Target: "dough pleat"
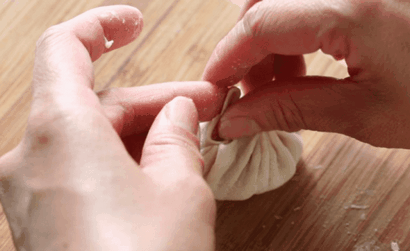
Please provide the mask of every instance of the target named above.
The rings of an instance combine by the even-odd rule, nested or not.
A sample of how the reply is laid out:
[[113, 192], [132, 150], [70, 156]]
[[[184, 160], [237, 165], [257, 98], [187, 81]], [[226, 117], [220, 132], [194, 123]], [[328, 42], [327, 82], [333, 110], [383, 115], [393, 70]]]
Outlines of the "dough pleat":
[[[212, 139], [212, 135], [221, 116], [220, 114], [212, 120], [213, 121], [201, 123], [201, 154], [203, 155], [205, 163], [205, 178], [214, 193], [216, 199], [221, 200], [245, 200], [256, 194], [260, 194], [277, 188], [281, 186], [289, 180], [295, 173], [297, 163], [302, 153], [302, 137], [297, 133], [291, 133], [279, 131], [262, 132], [252, 136], [228, 141], [223, 140], [219, 141]], [[240, 95], [240, 90], [236, 88], [232, 88], [228, 93], [224, 106], [221, 113], [222, 115], [228, 106], [239, 99]]]

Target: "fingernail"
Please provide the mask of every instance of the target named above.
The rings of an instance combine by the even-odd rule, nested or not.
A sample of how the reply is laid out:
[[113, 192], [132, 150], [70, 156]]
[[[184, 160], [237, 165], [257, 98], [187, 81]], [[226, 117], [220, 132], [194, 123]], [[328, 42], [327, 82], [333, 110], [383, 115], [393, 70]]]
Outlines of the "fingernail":
[[262, 131], [259, 125], [253, 120], [247, 117], [236, 117], [234, 118], [225, 119], [223, 117], [220, 122], [219, 131], [219, 136], [224, 139], [234, 139], [242, 137], [251, 136], [261, 131]]
[[166, 109], [166, 115], [172, 124], [178, 127], [180, 127], [194, 134], [197, 134], [198, 128], [198, 113], [195, 106], [194, 102], [190, 99], [185, 97], [177, 97], [167, 104]]

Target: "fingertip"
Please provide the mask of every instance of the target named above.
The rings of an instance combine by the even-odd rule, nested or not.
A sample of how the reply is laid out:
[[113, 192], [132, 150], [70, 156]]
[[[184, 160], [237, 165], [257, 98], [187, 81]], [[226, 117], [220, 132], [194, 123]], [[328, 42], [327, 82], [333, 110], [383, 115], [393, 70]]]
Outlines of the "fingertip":
[[[143, 15], [140, 10], [132, 6], [122, 5], [121, 6], [125, 8], [129, 8], [131, 15], [128, 19], [129, 20], [123, 19], [122, 23], [127, 24], [127, 25], [131, 32], [132, 31], [133, 31], [133, 35], [132, 38], [134, 38], [134, 39], [138, 37], [142, 31], [144, 26], [143, 17]], [[129, 22], [129, 23], [126, 22], [130, 21]]]
[[[227, 61], [223, 61], [217, 54], [216, 50], [222, 50], [217, 46], [214, 51], [209, 60], [204, 70], [202, 78], [203, 81], [207, 81], [221, 88], [226, 88], [234, 85], [238, 83], [243, 77], [249, 69], [247, 67], [243, 68], [239, 67], [234, 63]], [[230, 61], [235, 60], [234, 58]]]
[[143, 152], [141, 159], [141, 165], [144, 169], [153, 171], [166, 172], [165, 167], [169, 167], [171, 162], [173, 165], [173, 170], [179, 175], [195, 172], [202, 175], [204, 165], [202, 156], [199, 151], [199, 141], [197, 134], [199, 129], [198, 114], [194, 102], [189, 98], [178, 96], [164, 106], [151, 127], [144, 145]]
[[210, 82], [219, 86], [224, 86], [226, 87], [234, 84], [232, 80], [227, 83], [220, 84], [220, 82], [228, 82], [224, 81], [226, 77], [230, 76], [233, 72], [231, 67], [228, 68], [230, 72], [227, 74], [226, 69], [221, 71], [221, 66], [227, 67], [226, 66], [231, 63], [225, 59], [225, 55], [223, 52], [229, 48], [226, 44], [227, 36], [225, 36], [216, 46], [213, 51], [205, 67], [203, 75], [201, 80]]
[[251, 31], [249, 30], [242, 19], [235, 26], [216, 46], [205, 68], [203, 76], [203, 80], [208, 81], [222, 87], [228, 87], [236, 84], [247, 74], [251, 67], [258, 63], [270, 53], [265, 47], [261, 47], [258, 43], [258, 38], [253, 36]]
[[218, 63], [216, 59], [218, 57], [214, 54], [216, 53], [215, 51], [217, 47], [216, 47], [209, 58], [207, 63], [204, 69], [203, 75], [202, 76], [202, 80], [208, 82], [215, 84], [213, 75], [214, 71], [213, 66]]
[[143, 16], [141, 12], [136, 8], [132, 6], [124, 5], [117, 5], [113, 6], [100, 7], [96, 10], [98, 18], [102, 26], [104, 31], [104, 35], [108, 41], [113, 41], [113, 45], [104, 52], [107, 52], [119, 48], [135, 40], [139, 36], [142, 31], [144, 25], [143, 20]]
[[256, 134], [262, 131], [262, 129], [256, 121], [249, 117], [243, 116], [245, 117], [235, 117], [223, 116], [220, 121], [218, 128], [218, 134], [220, 138], [227, 140], [231, 140], [243, 137], [251, 136]]
[[238, 138], [242, 136], [240, 131], [235, 130], [235, 128], [231, 120], [227, 119], [221, 119], [218, 124], [217, 126], [218, 134], [217, 136], [221, 139], [224, 140], [232, 140], [236, 138]]
[[200, 121], [208, 121], [212, 119], [221, 112], [222, 107], [226, 97], [229, 89], [225, 87], [220, 87], [209, 82], [205, 82], [201, 85], [202, 93], [195, 94], [194, 99], [197, 106]]
[[64, 23], [64, 27], [75, 35], [87, 49], [93, 61], [97, 60], [102, 54], [122, 47], [130, 43], [136, 39], [143, 29], [143, 17], [141, 12], [135, 7], [124, 5], [114, 5], [101, 7], [90, 10]]

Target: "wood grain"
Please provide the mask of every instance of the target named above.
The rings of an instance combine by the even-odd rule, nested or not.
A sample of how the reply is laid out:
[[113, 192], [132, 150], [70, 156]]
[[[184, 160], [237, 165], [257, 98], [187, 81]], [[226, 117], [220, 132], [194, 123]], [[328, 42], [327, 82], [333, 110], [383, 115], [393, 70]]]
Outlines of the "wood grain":
[[[404, 150], [375, 148], [342, 135], [309, 131], [301, 131], [305, 144], [303, 156], [297, 167], [297, 173], [292, 180], [277, 190], [253, 197], [247, 201], [237, 202], [218, 202], [218, 210], [216, 230], [217, 241], [216, 250], [305, 250], [309, 251], [324, 250], [390, 250], [391, 241], [397, 241], [402, 250], [410, 250], [410, 196], [410, 167], [409, 151]], [[50, 26], [68, 20], [85, 11], [95, 7], [114, 4], [127, 4], [139, 8], [144, 15], [144, 31], [136, 41], [125, 47], [105, 55], [95, 63], [96, 90], [114, 87], [138, 86], [169, 81], [199, 80], [207, 60], [216, 44], [234, 26], [240, 9], [225, 0], [127, 0], [57, 1], [18, 0], [4, 2], [0, 7], [0, 59], [0, 156], [18, 145], [24, 131], [31, 100], [30, 85], [36, 40]], [[342, 78], [347, 76], [346, 66], [318, 52], [305, 56], [309, 74]], [[6, 218], [1, 210], [0, 217], [0, 250], [14, 250]]]

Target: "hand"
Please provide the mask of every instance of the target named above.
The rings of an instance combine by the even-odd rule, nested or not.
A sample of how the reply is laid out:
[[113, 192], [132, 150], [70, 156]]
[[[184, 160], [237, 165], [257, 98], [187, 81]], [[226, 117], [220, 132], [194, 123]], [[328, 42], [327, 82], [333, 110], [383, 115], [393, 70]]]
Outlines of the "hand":
[[[198, 150], [198, 119], [209, 120], [218, 113], [227, 93], [207, 82], [169, 83], [127, 89], [123, 88], [108, 90], [96, 94], [92, 89], [94, 80], [92, 63], [105, 53], [130, 43], [138, 36], [142, 28], [142, 15], [137, 9], [126, 6], [111, 6], [91, 10], [69, 21], [48, 29], [38, 41], [34, 68], [32, 107], [25, 136], [18, 146], [0, 159], [0, 198], [11, 227], [16, 248], [22, 250], [212, 250], [214, 241], [215, 202], [211, 191], [202, 177], [203, 160]], [[110, 49], [105, 48], [104, 37], [115, 42]], [[190, 98], [175, 97], [183, 95]]]
[[[364, 1], [334, 0], [330, 1], [312, 0], [279, 1], [269, 0], [248, 0], [244, 6], [238, 23], [217, 46], [206, 67], [203, 79], [215, 83], [219, 86], [229, 86], [241, 80], [247, 96], [229, 108], [221, 119], [219, 127], [219, 136], [229, 139], [250, 135], [260, 131], [275, 130], [295, 131], [305, 129], [341, 133], [379, 147], [410, 148], [410, 102], [409, 98], [410, 78], [408, 48], [410, 37], [410, 8], [407, 1]], [[350, 78], [338, 79], [323, 77], [305, 77], [305, 68], [302, 55], [320, 50], [338, 59], [346, 59]]]

